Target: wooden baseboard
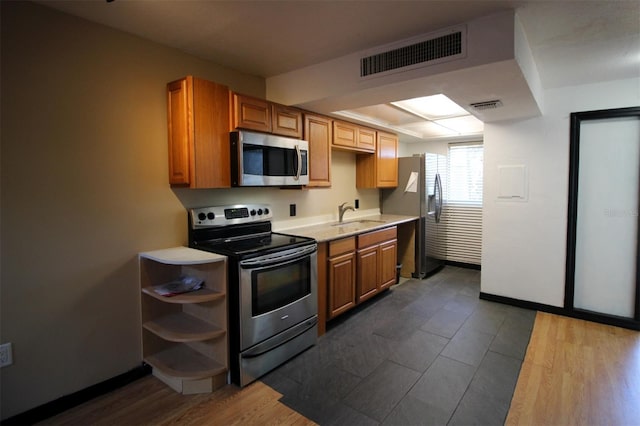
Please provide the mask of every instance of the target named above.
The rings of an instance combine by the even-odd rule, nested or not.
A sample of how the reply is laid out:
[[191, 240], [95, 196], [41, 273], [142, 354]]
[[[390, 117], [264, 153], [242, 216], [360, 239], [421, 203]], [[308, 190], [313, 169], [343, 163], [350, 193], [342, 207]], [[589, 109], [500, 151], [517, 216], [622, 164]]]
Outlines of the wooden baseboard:
[[1, 422], [2, 425], [30, 425], [54, 416], [97, 397], [122, 387], [151, 373], [151, 367], [143, 363], [139, 366], [129, 371], [71, 394], [67, 395], [6, 419]]
[[605, 324], [633, 330], [640, 330], [640, 321], [636, 321], [632, 319], [627, 318], [601, 314], [582, 310], [570, 309], [528, 301], [480, 292], [479, 298], [485, 300], [492, 301], [515, 306], [569, 317], [579, 319]]

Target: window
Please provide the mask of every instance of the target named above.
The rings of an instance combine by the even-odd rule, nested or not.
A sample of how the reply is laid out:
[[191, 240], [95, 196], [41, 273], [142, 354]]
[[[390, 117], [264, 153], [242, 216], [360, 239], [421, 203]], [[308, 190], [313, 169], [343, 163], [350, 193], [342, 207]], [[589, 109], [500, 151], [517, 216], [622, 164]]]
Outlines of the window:
[[472, 143], [449, 144], [447, 163], [447, 178], [446, 201], [449, 204], [464, 204], [482, 206], [483, 180], [483, 146], [481, 142], [474, 142]]

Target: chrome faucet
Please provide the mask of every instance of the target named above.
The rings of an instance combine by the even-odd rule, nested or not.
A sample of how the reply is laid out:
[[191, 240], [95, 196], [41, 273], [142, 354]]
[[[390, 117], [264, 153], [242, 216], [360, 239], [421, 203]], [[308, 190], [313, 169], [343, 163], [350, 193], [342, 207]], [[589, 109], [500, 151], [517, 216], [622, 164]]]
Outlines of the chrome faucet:
[[345, 204], [348, 204], [345, 202], [338, 206], [339, 212], [339, 223], [342, 223], [344, 214], [347, 210], [350, 210], [355, 211], [354, 207]]

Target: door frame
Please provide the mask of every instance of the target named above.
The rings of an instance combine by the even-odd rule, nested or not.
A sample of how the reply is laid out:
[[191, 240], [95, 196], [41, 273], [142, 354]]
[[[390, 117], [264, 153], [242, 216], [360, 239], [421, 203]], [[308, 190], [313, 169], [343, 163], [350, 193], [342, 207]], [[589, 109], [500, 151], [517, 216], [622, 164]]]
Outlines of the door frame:
[[[579, 161], [580, 147], [580, 130], [582, 121], [636, 117], [640, 120], [640, 107], [622, 108], [570, 113], [570, 136], [568, 214], [565, 289], [564, 309], [569, 311], [570, 315], [582, 319], [628, 328], [639, 329], [640, 325], [640, 237], [638, 241], [636, 251], [636, 282], [634, 312], [634, 318], [627, 318], [580, 309], [574, 307], [575, 279], [576, 236], [577, 230]], [[638, 229], [640, 233], [640, 215], [638, 215]], [[638, 185], [640, 197], [640, 181]]]

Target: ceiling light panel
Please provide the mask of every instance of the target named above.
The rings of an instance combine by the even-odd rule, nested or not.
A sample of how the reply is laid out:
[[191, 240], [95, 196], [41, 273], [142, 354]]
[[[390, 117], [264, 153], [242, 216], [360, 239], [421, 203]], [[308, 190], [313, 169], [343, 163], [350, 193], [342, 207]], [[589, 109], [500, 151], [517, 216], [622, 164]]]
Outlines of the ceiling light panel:
[[392, 104], [411, 112], [431, 120], [448, 117], [456, 117], [470, 114], [466, 110], [461, 107], [444, 95], [440, 94], [435, 95], [410, 99], [396, 102], [392, 102]]
[[423, 121], [404, 126], [403, 128], [410, 131], [414, 134], [420, 135], [419, 137], [425, 139], [458, 136], [458, 132], [456, 131], [440, 125], [435, 122], [427, 121]]
[[454, 131], [461, 135], [468, 134], [478, 134], [483, 132], [484, 128], [484, 123], [473, 116], [467, 114], [467, 116], [443, 119], [439, 120], [435, 120], [434, 123], [441, 125]]
[[406, 112], [406, 111], [396, 108], [389, 104], [381, 104], [370, 106], [350, 110], [350, 111], [364, 117], [368, 117], [372, 120], [382, 123], [398, 126], [400, 126], [420, 120], [413, 115]]

